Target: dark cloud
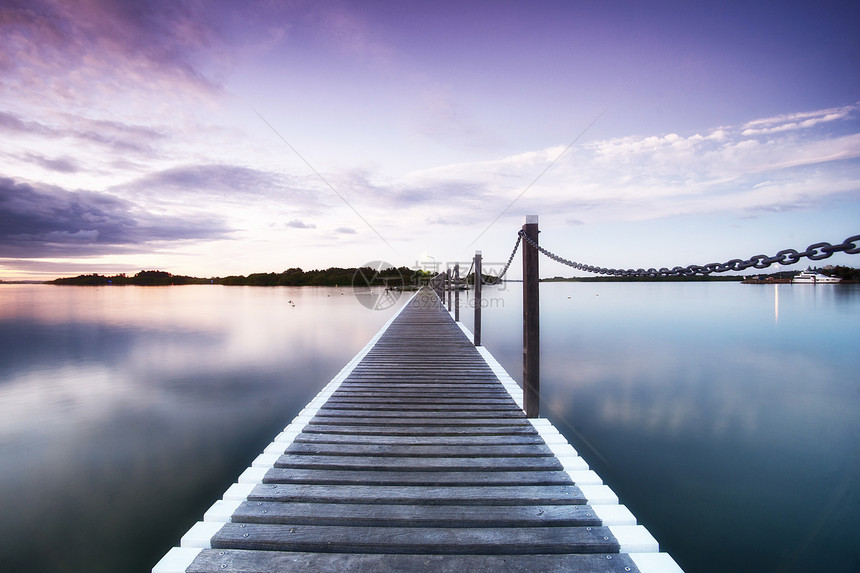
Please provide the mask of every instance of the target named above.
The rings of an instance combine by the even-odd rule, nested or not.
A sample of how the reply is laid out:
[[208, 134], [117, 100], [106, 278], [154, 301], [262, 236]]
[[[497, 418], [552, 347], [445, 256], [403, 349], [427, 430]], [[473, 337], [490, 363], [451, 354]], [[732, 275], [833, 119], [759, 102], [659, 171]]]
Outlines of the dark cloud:
[[69, 191], [53, 186], [39, 186], [18, 182], [8, 178], [0, 178], [0, 257], [14, 257], [81, 256], [120, 251], [138, 251], [153, 243], [193, 240], [209, 240], [223, 237], [229, 232], [220, 221], [157, 216], [142, 209], [133, 203], [110, 195], [88, 191]]
[[79, 262], [64, 261], [60, 262], [41, 259], [8, 259], [0, 258], [0, 269], [5, 268], [16, 271], [25, 271], [40, 274], [53, 274], [54, 276], [84, 274], [96, 273], [100, 274], [133, 273], [142, 269], [137, 265], [112, 262], [108, 263], [101, 263], [85, 259]]

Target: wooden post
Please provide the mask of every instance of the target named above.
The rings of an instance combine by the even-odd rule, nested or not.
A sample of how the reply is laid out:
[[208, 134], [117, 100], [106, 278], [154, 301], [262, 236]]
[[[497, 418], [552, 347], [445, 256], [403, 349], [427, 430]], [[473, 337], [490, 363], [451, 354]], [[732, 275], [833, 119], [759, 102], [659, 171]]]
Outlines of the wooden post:
[[447, 300], [447, 309], [450, 313], [452, 306], [452, 272], [449, 267], [446, 271]]
[[474, 280], [474, 302], [475, 306], [474, 313], [474, 346], [481, 346], [481, 311], [482, 269], [481, 265], [482, 259], [482, 252], [477, 250], [474, 259], [474, 267], [475, 271]]
[[[539, 416], [540, 406], [540, 380], [539, 373], [540, 363], [539, 322], [539, 277], [538, 250], [527, 241], [522, 241], [523, 253], [522, 257], [523, 263], [523, 376], [524, 410], [527, 418], [535, 418]], [[538, 244], [538, 215], [526, 215], [522, 230], [534, 243]]]
[[455, 322], [459, 322], [460, 319], [459, 314], [459, 288], [460, 284], [459, 271], [459, 264], [455, 264], [454, 269], [454, 285], [455, 289], [454, 298], [454, 304]]

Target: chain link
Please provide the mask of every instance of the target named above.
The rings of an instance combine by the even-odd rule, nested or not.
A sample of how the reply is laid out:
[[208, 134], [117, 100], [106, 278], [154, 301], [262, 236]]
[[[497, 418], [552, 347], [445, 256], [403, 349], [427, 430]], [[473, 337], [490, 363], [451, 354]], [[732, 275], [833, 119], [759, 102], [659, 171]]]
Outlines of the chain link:
[[490, 279], [486, 284], [498, 284], [502, 279], [504, 277], [510, 266], [519, 247], [522, 237], [518, 236], [512, 251], [506, 264], [501, 272], [497, 276]]
[[520, 229], [518, 236], [526, 241], [540, 252], [553, 260], [579, 270], [593, 273], [624, 277], [681, 277], [733, 271], [741, 271], [751, 267], [758, 269], [767, 268], [774, 264], [789, 265], [797, 263], [800, 259], [805, 258], [816, 261], [828, 258], [836, 253], [856, 254], [860, 253], [860, 235], [849, 236], [843, 243], [835, 245], [823, 242], [810, 245], [805, 251], [799, 252], [793, 249], [786, 249], [778, 252], [775, 256], [755, 255], [746, 260], [733, 259], [723, 263], [711, 263], [704, 265], [689, 265], [685, 267], [676, 266], [671, 269], [664, 267], [657, 269], [611, 269], [581, 264], [561, 257], [541, 247]]

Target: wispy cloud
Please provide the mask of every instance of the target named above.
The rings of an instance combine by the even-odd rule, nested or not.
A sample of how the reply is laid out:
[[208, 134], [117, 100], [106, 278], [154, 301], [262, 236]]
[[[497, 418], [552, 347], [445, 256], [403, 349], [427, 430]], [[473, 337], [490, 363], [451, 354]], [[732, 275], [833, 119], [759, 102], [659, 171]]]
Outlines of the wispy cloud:
[[[855, 120], [860, 106], [849, 106], [751, 121], [739, 126], [721, 126], [702, 133], [634, 136], [591, 141], [575, 147], [522, 197], [520, 208], [537, 212], [576, 212], [578, 222], [602, 220], [638, 220], [715, 211], [732, 212], [797, 208], [860, 190], [860, 133]], [[446, 196], [453, 210], [467, 207], [474, 199], [499, 208], [528, 184], [528, 178], [548, 164], [558, 151], [556, 146], [486, 161], [443, 166], [412, 174], [407, 180], [420, 181], [419, 191], [404, 206], [436, 203], [428, 190], [448, 188], [461, 191]], [[393, 190], [381, 195], [396, 202], [399, 194]]]
[[744, 124], [742, 135], [753, 135], [766, 134], [812, 128], [820, 124], [846, 119], [857, 111], [857, 105], [852, 105], [815, 111], [781, 115], [752, 121]]
[[94, 0], [68, 3], [57, 0], [41, 0], [19, 4], [15, 2], [4, 4], [0, 11], [1, 34], [0, 53], [9, 55], [0, 61], [5, 81], [0, 80], [0, 88], [37, 92], [39, 88], [49, 90], [54, 98], [81, 102], [92, 94], [91, 80], [98, 78], [103, 95], [135, 83], [164, 90], [175, 84], [198, 90], [213, 90], [216, 86], [195, 60], [204, 47], [216, 48], [217, 26], [205, 5], [156, 0], [149, 0], [132, 3]]
[[221, 164], [188, 164], [153, 172], [118, 186], [118, 190], [129, 192], [155, 199], [161, 198], [165, 200], [185, 199], [191, 196], [202, 196], [242, 202], [247, 201], [247, 196], [267, 197], [276, 201], [305, 206], [320, 206], [318, 194], [303, 181], [295, 179], [283, 174], [239, 165]]
[[74, 158], [68, 157], [51, 158], [37, 153], [26, 153], [25, 160], [35, 163], [48, 170], [60, 173], [69, 174], [78, 172], [80, 168], [79, 164]]
[[15, 136], [30, 136], [57, 139], [69, 138], [85, 144], [92, 143], [96, 144], [101, 148], [124, 154], [132, 153], [150, 156], [154, 154], [154, 146], [166, 139], [167, 135], [157, 128], [113, 121], [94, 119], [68, 114], [56, 117], [54, 123], [25, 119], [16, 114], [0, 111], [0, 131]]

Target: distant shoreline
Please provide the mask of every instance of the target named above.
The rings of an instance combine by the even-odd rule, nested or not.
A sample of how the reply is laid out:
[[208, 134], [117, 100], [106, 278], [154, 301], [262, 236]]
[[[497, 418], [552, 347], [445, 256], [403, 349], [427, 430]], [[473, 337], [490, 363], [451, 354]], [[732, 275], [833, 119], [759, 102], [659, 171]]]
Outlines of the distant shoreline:
[[[394, 288], [402, 288], [425, 283], [433, 274], [428, 271], [415, 270], [405, 267], [381, 269], [367, 268], [333, 268], [305, 271], [300, 268], [292, 268], [280, 273], [255, 273], [247, 275], [202, 278], [179, 275], [157, 270], [140, 271], [132, 277], [124, 274], [111, 275], [89, 274], [43, 281], [28, 280], [10, 281], [0, 280], [0, 284], [46, 284], [78, 286], [172, 286], [209, 284], [231, 286], [342, 286], [358, 284], [362, 286], [384, 286]], [[540, 282], [733, 282], [748, 284], [777, 284], [790, 283], [792, 278], [801, 271], [781, 271], [776, 273], [751, 275], [703, 275], [656, 277], [595, 276], [591, 277], [555, 277], [540, 279]], [[860, 282], [860, 269], [849, 267], [825, 267], [825, 274], [842, 279], [840, 284], [852, 284]], [[495, 277], [485, 275], [485, 284], [493, 285]], [[523, 280], [513, 279], [502, 281], [516, 283]]]

